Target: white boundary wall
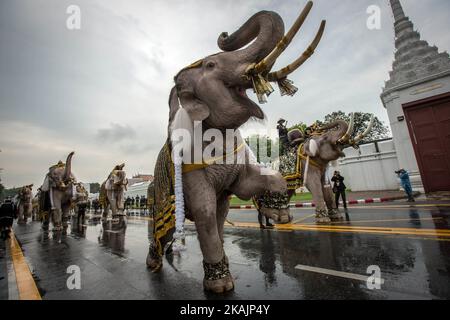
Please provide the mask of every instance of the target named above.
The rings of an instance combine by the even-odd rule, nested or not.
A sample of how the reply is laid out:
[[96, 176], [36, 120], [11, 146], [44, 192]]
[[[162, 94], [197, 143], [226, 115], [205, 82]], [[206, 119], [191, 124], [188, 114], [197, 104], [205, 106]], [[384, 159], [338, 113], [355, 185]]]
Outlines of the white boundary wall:
[[337, 167], [331, 167], [330, 173], [332, 176], [333, 170], [339, 170], [344, 178], [346, 186], [353, 191], [393, 190], [399, 190], [399, 180], [394, 172], [399, 169], [398, 159], [394, 144], [392, 140], [388, 140], [379, 142], [361, 145], [359, 151], [352, 148], [348, 148], [344, 150], [346, 157], [339, 159]]

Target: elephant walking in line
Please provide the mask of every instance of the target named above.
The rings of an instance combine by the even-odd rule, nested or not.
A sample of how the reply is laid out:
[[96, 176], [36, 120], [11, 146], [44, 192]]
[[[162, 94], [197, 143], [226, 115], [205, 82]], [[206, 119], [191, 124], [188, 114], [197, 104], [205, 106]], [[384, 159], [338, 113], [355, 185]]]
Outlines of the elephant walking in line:
[[28, 218], [31, 217], [32, 213], [32, 190], [33, 184], [22, 187], [17, 195], [17, 205], [16, 203], [18, 214], [18, 223], [21, 224], [26, 224]]
[[[223, 144], [229, 131], [234, 132], [251, 118], [264, 119], [264, 114], [260, 107], [247, 96], [246, 90], [253, 88], [260, 103], [266, 102], [266, 96], [273, 91], [270, 82], [277, 82], [282, 94], [293, 95], [297, 90], [286, 77], [295, 70], [312, 55], [322, 36], [325, 25], [324, 20], [314, 41], [302, 56], [287, 67], [277, 72], [269, 72], [276, 60], [291, 41], [304, 21], [312, 6], [310, 1], [291, 29], [285, 36], [283, 20], [276, 12], [262, 11], [254, 15], [239, 29], [233, 34], [223, 33], [219, 36], [218, 45], [224, 52], [208, 56], [181, 70], [175, 77], [175, 86], [171, 91], [169, 101], [169, 137], [158, 157], [155, 169], [154, 191], [155, 207], [153, 226], [153, 238], [147, 259], [147, 265], [154, 271], [160, 270], [165, 247], [172, 242], [176, 224], [175, 217], [175, 195], [174, 186], [177, 180], [173, 175], [174, 170], [173, 147], [173, 133], [178, 129], [186, 130], [194, 139], [187, 148], [183, 148], [182, 191], [184, 195], [185, 217], [195, 222], [198, 238], [203, 256], [204, 279], [203, 284], [206, 290], [220, 293], [234, 289], [234, 283], [229, 268], [229, 262], [223, 248], [224, 234], [224, 225], [229, 209], [229, 196], [233, 194], [244, 200], [264, 194], [267, 190], [277, 193], [287, 192], [286, 183], [279, 172], [263, 173], [261, 167], [250, 163], [248, 148], [242, 148], [244, 141], [238, 134], [233, 138], [232, 148]], [[222, 151], [209, 152], [210, 145], [202, 138], [213, 132], [224, 139], [220, 143], [214, 140]], [[290, 217], [277, 212], [269, 217], [280, 223], [289, 223]], [[199, 148], [201, 156], [208, 152], [208, 156], [199, 160], [194, 157]], [[243, 149], [245, 162], [236, 161]], [[194, 156], [187, 159], [189, 153]]]
[[67, 231], [70, 209], [75, 193], [76, 180], [71, 170], [72, 158], [75, 152], [71, 152], [67, 157], [66, 164], [61, 161], [49, 168], [49, 172], [46, 176], [43, 184], [40, 188], [40, 210], [44, 212], [43, 223], [43, 228], [47, 233], [51, 219], [54, 231]]
[[122, 216], [125, 215], [124, 210], [124, 193], [126, 190], [128, 184], [128, 180], [126, 177], [126, 173], [123, 169], [126, 164], [122, 164], [114, 167], [112, 171], [109, 175], [106, 181], [105, 180], [101, 186], [100, 193], [100, 202], [103, 207], [103, 218], [106, 219], [110, 210], [111, 208], [113, 220], [118, 216]]
[[[374, 118], [373, 115], [368, 126], [363, 133], [352, 139], [354, 124], [353, 114], [349, 124], [344, 121], [339, 120], [320, 128], [314, 128], [310, 136], [305, 138], [300, 130], [297, 129], [289, 132], [288, 136], [290, 147], [286, 154], [280, 157], [280, 170], [287, 181], [288, 185], [288, 194], [282, 197], [281, 202], [279, 196], [268, 194], [264, 197], [257, 199], [259, 210], [263, 213], [268, 215], [267, 211], [288, 210], [290, 200], [295, 193], [295, 190], [304, 185], [312, 193], [313, 201], [316, 206], [316, 223], [328, 223], [334, 220], [343, 219], [337, 208], [332, 190], [327, 175], [327, 170], [329, 163], [345, 156], [343, 149], [352, 146], [356, 148], [358, 143], [369, 133], [373, 125]], [[275, 201], [276, 205], [272, 205]]]
[[76, 193], [74, 199], [74, 209], [77, 227], [79, 227], [85, 223], [85, 215], [88, 207], [89, 201], [88, 197], [89, 195], [87, 191], [81, 183], [76, 184]]

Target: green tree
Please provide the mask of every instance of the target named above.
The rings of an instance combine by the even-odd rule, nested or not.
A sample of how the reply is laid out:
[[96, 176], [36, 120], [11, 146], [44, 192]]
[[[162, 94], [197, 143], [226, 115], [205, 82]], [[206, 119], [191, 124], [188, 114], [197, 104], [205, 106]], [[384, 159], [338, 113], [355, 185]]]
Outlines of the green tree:
[[4, 194], [5, 188], [3, 184], [1, 183], [1, 179], [0, 181], [0, 202], [4, 200]]
[[90, 193], [94, 193], [93, 194], [101, 192], [100, 191], [100, 184], [98, 183], [91, 183], [89, 184], [90, 186]]
[[4, 189], [4, 193], [3, 193], [5, 198], [8, 197], [13, 197], [18, 194], [21, 189], [21, 187], [13, 187], [15, 188]]
[[[382, 121], [375, 117], [373, 127], [371, 131], [361, 142], [361, 143], [373, 141], [382, 139], [390, 137], [390, 131], [388, 127]], [[355, 112], [354, 123], [354, 131], [352, 137], [356, 137], [356, 135], [363, 133], [367, 127], [371, 118], [372, 114], [368, 113], [360, 112]], [[349, 122], [351, 117], [351, 113], [347, 114], [342, 111], [336, 111], [325, 116], [323, 123], [318, 121], [319, 124], [327, 124], [333, 122], [337, 120], [343, 120]]]

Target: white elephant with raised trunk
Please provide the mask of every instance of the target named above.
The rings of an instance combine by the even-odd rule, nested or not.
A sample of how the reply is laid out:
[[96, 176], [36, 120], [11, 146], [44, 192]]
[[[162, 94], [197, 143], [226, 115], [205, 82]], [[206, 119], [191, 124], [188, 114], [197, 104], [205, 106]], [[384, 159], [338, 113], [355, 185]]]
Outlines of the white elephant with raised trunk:
[[328, 223], [334, 220], [342, 219], [342, 215], [337, 209], [327, 172], [330, 162], [337, 160], [341, 157], [346, 157], [342, 150], [351, 146], [357, 148], [360, 141], [371, 132], [374, 121], [373, 115], [365, 131], [352, 139], [354, 129], [354, 114], [349, 123], [339, 120], [322, 127], [312, 126], [312, 132], [307, 137], [298, 129], [290, 131], [288, 135], [290, 146], [285, 155], [280, 157], [280, 170], [288, 185], [288, 194], [280, 196], [268, 193], [264, 196], [256, 199], [258, 210], [265, 215], [274, 215], [279, 211], [289, 210], [289, 202], [297, 189], [304, 186], [311, 192], [316, 208], [316, 223]]
[[43, 216], [43, 225], [44, 231], [48, 231], [49, 224], [51, 219], [53, 225], [54, 231], [59, 231], [63, 230], [64, 234], [67, 230], [69, 217], [72, 203], [75, 193], [76, 179], [72, 172], [72, 158], [75, 152], [71, 152], [67, 157], [66, 164], [61, 161], [49, 168], [49, 172], [46, 176], [43, 184], [40, 188], [41, 192], [39, 194], [40, 200], [39, 209], [44, 212]]
[[124, 194], [127, 188], [128, 183], [128, 179], [126, 177], [126, 173], [123, 169], [126, 164], [121, 164], [114, 167], [114, 168], [106, 180], [102, 183], [100, 191], [100, 202], [103, 207], [103, 218], [107, 218], [110, 209], [111, 209], [113, 219], [117, 218], [117, 216], [121, 216], [125, 215], [124, 210]]
[[[236, 135], [229, 145], [224, 142], [230, 131], [234, 133], [251, 118], [265, 119], [261, 108], [247, 96], [246, 90], [253, 89], [260, 103], [266, 103], [266, 97], [274, 91], [270, 82], [278, 83], [282, 95], [293, 95], [297, 90], [286, 77], [297, 69], [312, 55], [324, 32], [325, 21], [322, 22], [315, 38], [306, 51], [290, 65], [278, 71], [271, 72], [273, 65], [292, 40], [305, 20], [313, 4], [309, 2], [290, 29], [285, 35], [284, 21], [277, 13], [270, 11], [261, 11], [253, 15], [238, 30], [231, 34], [224, 32], [218, 37], [218, 45], [223, 51], [206, 57], [182, 69], [174, 78], [175, 82], [169, 97], [169, 131], [168, 138], [157, 159], [155, 170], [153, 237], [146, 263], [154, 271], [160, 270], [167, 247], [181, 236], [184, 217], [194, 221], [203, 257], [204, 280], [203, 285], [206, 290], [220, 293], [234, 289], [234, 281], [229, 268], [229, 262], [224, 249], [224, 225], [229, 209], [229, 196], [234, 194], [243, 199], [249, 200], [255, 195], [259, 196], [268, 191], [286, 193], [286, 183], [278, 172], [272, 170], [272, 174], [262, 174], [262, 168], [248, 161], [249, 153], [242, 138]], [[174, 134], [179, 129], [192, 134], [193, 142], [183, 149], [183, 163], [177, 163], [177, 157], [173, 158]], [[210, 146], [203, 137], [213, 132], [219, 138], [213, 142], [221, 149], [212, 156]], [[277, 214], [272, 216], [276, 222], [289, 223], [289, 215]], [[198, 153], [202, 159], [190, 158], [187, 154], [194, 155]], [[243, 162], [235, 161], [243, 151]]]
[[17, 195], [17, 203], [16, 203], [18, 214], [18, 223], [20, 224], [24, 224], [26, 223], [28, 218], [31, 217], [32, 213], [32, 197], [33, 199], [32, 190], [33, 184], [25, 186], [22, 187]]

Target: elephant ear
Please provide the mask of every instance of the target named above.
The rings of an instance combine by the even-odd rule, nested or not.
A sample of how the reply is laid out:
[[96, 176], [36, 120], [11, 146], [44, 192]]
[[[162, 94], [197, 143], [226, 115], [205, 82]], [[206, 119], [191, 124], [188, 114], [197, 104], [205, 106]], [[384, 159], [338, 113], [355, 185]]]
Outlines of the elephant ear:
[[306, 143], [305, 147], [305, 151], [308, 156], [312, 157], [316, 157], [318, 153], [318, 146], [317, 142], [313, 139], [311, 139]]
[[184, 90], [178, 94], [176, 87], [173, 87], [170, 94], [169, 105], [170, 108], [169, 119], [170, 124], [174, 119], [176, 114], [180, 107], [181, 102], [182, 107], [186, 110], [190, 117], [192, 121], [202, 121], [208, 118], [210, 113], [209, 108], [205, 103], [195, 97], [194, 93], [186, 90]]

